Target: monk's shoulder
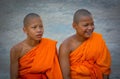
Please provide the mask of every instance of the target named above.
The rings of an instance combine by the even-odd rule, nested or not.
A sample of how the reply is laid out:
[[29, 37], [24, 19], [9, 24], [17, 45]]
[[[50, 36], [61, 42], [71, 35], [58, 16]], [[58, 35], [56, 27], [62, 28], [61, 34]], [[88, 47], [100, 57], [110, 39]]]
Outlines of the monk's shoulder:
[[95, 38], [100, 40], [104, 39], [102, 37], [102, 34], [95, 32], [93, 34], [93, 38]]
[[71, 36], [67, 38], [61, 43], [60, 48], [61, 48], [67, 51], [68, 52], [72, 51], [71, 50], [72, 38], [72, 36]]
[[10, 50], [10, 54], [14, 55], [19, 57], [20, 54], [22, 49], [22, 43], [24, 42], [20, 42], [20, 43], [13, 45], [13, 46]]
[[51, 44], [56, 44], [57, 42], [58, 41], [48, 38], [42, 38], [42, 40], [44, 43]]
[[105, 40], [102, 35], [103, 34], [97, 33], [94, 32], [92, 37], [94, 38], [92, 38], [94, 42], [95, 40], [96, 42], [96, 43], [100, 45], [105, 43]]
[[57, 41], [49, 38], [42, 38], [43, 40], [52, 42], [56, 42]]

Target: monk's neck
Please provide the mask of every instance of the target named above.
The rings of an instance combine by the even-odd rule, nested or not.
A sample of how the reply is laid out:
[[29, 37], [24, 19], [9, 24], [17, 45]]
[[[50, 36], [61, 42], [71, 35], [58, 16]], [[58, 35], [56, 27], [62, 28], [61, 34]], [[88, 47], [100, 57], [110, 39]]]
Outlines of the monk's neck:
[[40, 40], [35, 40], [27, 38], [26, 41], [26, 42], [29, 46], [33, 47], [39, 44], [40, 42]]
[[87, 39], [81, 36], [76, 34], [75, 36], [77, 41], [81, 42], [81, 43], [85, 41]]

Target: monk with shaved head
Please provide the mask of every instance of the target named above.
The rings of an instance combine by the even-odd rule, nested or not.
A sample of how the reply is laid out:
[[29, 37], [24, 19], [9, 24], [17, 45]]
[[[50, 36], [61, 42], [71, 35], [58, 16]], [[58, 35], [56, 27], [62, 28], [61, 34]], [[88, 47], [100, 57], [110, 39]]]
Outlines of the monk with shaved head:
[[84, 9], [80, 9], [76, 11], [73, 18], [73, 28], [75, 29], [76, 33], [72, 35], [63, 41], [64, 42], [60, 45], [59, 52], [59, 59], [62, 72], [63, 76], [64, 79], [109, 79], [109, 75], [111, 70], [110, 65], [111, 67], [111, 58], [110, 53], [106, 45], [104, 39], [103, 41], [102, 35], [92, 31], [94, 31], [94, 23], [92, 15], [88, 10]]
[[27, 15], [26, 15], [23, 22], [24, 26], [23, 29], [27, 37], [26, 38], [26, 39], [19, 43], [15, 45], [11, 48], [10, 55], [10, 75], [11, 79], [62, 79], [62, 76], [58, 61], [58, 58], [56, 48], [56, 41], [46, 38], [41, 37], [43, 36], [44, 28], [41, 17], [37, 14], [35, 13], [31, 13]]

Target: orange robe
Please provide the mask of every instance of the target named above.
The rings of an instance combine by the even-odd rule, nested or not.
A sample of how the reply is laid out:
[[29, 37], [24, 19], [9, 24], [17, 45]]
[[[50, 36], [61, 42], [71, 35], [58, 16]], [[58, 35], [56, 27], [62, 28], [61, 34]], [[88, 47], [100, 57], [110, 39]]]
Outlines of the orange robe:
[[21, 58], [19, 60], [19, 79], [62, 79], [62, 76], [58, 60], [56, 48], [56, 41], [51, 40], [46, 38], [42, 38], [42, 39], [39, 45], [38, 45], [31, 50], [27, 53]]
[[104, 40], [102, 39], [102, 35], [98, 34], [94, 32], [93, 32], [90, 38], [89, 38], [84, 42], [76, 49], [72, 52], [71, 51], [70, 58], [70, 62], [71, 78], [74, 79], [103, 79], [102, 76], [103, 74], [108, 75], [110, 74], [111, 58], [109, 51], [106, 45], [105, 44]]

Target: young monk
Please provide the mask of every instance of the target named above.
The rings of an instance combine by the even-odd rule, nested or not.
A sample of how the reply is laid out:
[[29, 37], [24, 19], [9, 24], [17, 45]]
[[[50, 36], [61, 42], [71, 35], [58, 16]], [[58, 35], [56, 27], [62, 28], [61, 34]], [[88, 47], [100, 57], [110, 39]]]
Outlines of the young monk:
[[110, 70], [111, 62], [111, 57], [108, 49], [102, 37], [102, 35], [92, 31], [94, 31], [94, 23], [92, 15], [88, 10], [84, 9], [80, 9], [75, 12], [73, 20], [73, 28], [74, 28], [76, 32], [77, 33], [69, 37], [65, 40], [63, 42], [60, 47], [59, 52], [59, 58], [62, 71], [62, 72], [64, 79], [109, 79]]
[[62, 79], [62, 76], [58, 61], [57, 56], [56, 45], [56, 41], [50, 39], [44, 38], [42, 38], [44, 30], [44, 29], [41, 18], [38, 14], [33, 13], [29, 13], [24, 19], [24, 25], [23, 29], [27, 36], [27, 38], [23, 41], [12, 47], [10, 53], [10, 73], [11, 79]]

